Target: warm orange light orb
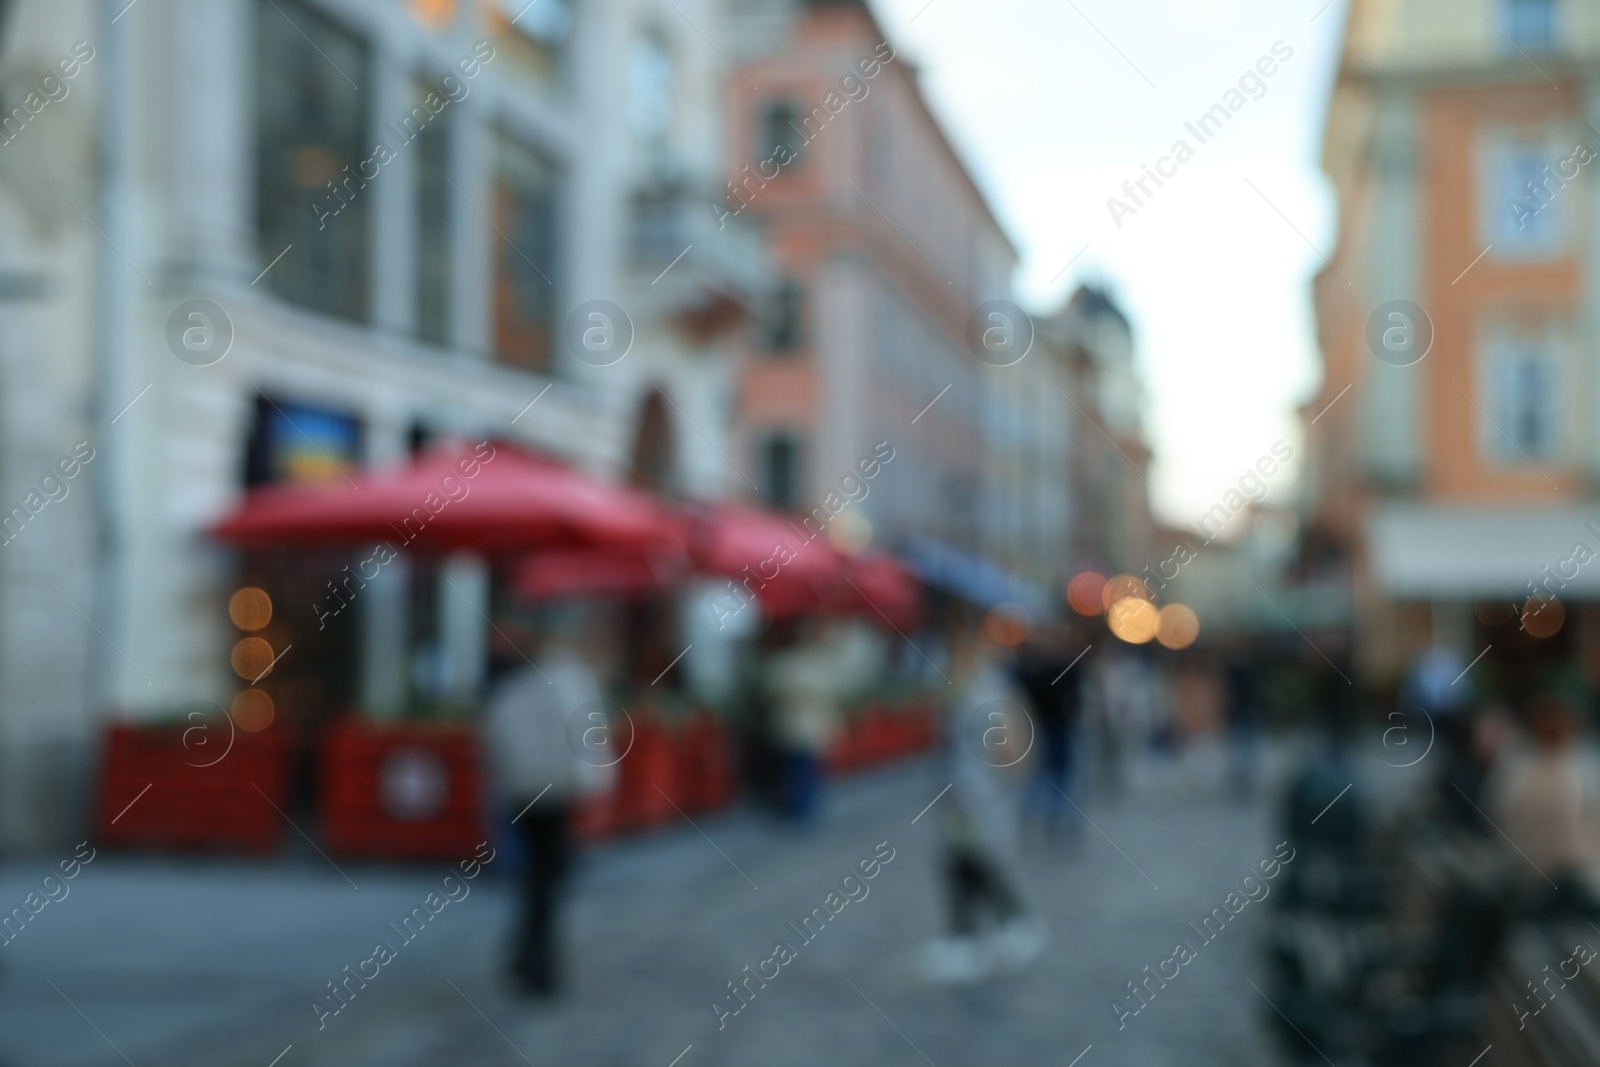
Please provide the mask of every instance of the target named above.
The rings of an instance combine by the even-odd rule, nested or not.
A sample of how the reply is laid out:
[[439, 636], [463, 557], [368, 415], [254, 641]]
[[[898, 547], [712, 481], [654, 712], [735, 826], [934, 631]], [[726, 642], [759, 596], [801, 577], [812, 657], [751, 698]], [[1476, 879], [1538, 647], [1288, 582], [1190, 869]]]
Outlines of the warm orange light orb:
[[1013, 647], [1021, 643], [1026, 635], [1026, 629], [1023, 623], [1013, 616], [997, 608], [987, 616], [983, 625], [985, 637], [992, 643], [1007, 647]]
[[234, 646], [230, 658], [231, 666], [238, 676], [253, 683], [268, 673], [273, 663], [275, 654], [271, 645], [260, 637], [247, 637], [242, 639]]
[[1119, 574], [1106, 582], [1101, 594], [1102, 605], [1107, 611], [1120, 600], [1131, 598], [1153, 602], [1153, 594], [1145, 582], [1136, 576], [1128, 574]]
[[238, 693], [230, 704], [230, 714], [235, 724], [240, 730], [250, 733], [260, 732], [270, 726], [275, 716], [275, 708], [270, 696], [260, 689], [250, 688]]
[[1523, 628], [1533, 637], [1542, 639], [1553, 636], [1561, 630], [1565, 619], [1565, 610], [1560, 601], [1552, 597], [1544, 597], [1534, 596], [1527, 599], [1521, 618]]
[[1160, 613], [1150, 601], [1134, 596], [1128, 596], [1114, 602], [1106, 614], [1107, 623], [1113, 634], [1122, 640], [1131, 644], [1144, 644], [1155, 638], [1159, 629]]
[[1068, 583], [1066, 589], [1066, 597], [1069, 607], [1076, 613], [1086, 616], [1100, 615], [1105, 609], [1102, 595], [1108, 580], [1102, 575], [1093, 571], [1085, 571], [1074, 576]]
[[1508, 596], [1496, 596], [1480, 591], [1474, 600], [1474, 613], [1477, 620], [1487, 626], [1501, 626], [1513, 621], [1520, 614], [1513, 600]]
[[257, 631], [266, 626], [271, 620], [273, 607], [270, 597], [264, 590], [256, 587], [244, 587], [234, 593], [228, 602], [228, 615], [237, 627], [247, 631]]
[[1200, 624], [1197, 616], [1193, 610], [1183, 604], [1170, 604], [1160, 609], [1158, 616], [1158, 626], [1156, 638], [1164, 647], [1175, 650], [1187, 648], [1193, 644], [1199, 636]]

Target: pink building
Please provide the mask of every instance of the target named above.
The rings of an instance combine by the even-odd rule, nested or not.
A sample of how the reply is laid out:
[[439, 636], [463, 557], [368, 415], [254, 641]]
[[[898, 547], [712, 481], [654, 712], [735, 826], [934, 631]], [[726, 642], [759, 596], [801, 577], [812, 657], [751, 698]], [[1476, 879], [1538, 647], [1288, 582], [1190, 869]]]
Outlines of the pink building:
[[714, 213], [760, 222], [782, 277], [781, 290], [739, 373], [734, 437], [742, 466], [768, 505], [809, 513], [883, 441], [895, 452], [856, 507], [872, 523], [874, 545], [902, 546], [919, 537], [990, 559], [1035, 580], [1051, 580], [1066, 562], [1068, 404], [1046, 383], [1066, 381], [1040, 344], [1025, 356], [974, 355], [985, 329], [999, 329], [1025, 353], [1033, 324], [1013, 304], [998, 310], [980, 306], [1009, 297], [1015, 251], [918, 90], [916, 75], [860, 0], [808, 0], [775, 54], [744, 62], [729, 80], [728, 183]]

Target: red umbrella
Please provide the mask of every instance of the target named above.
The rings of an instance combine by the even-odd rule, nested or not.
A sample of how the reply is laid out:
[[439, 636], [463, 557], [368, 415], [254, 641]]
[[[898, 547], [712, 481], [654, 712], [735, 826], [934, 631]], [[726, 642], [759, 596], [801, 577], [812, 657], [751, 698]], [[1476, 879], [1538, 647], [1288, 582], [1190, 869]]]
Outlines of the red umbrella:
[[531, 547], [652, 546], [681, 550], [682, 538], [677, 521], [653, 499], [641, 493], [602, 482], [557, 463], [486, 442], [477, 446], [444, 446], [419, 457], [399, 471], [361, 475], [355, 483], [321, 487], [270, 486], [251, 491], [237, 509], [212, 528], [217, 537], [247, 545], [310, 546], [385, 541], [399, 547], [523, 551]]
[[755, 595], [768, 617], [788, 616], [830, 606], [846, 591], [847, 560], [830, 545], [825, 536], [776, 514], [737, 505], [724, 504], [705, 509], [692, 525], [691, 549], [697, 569], [706, 574], [725, 576]]
[[687, 560], [681, 551], [605, 548], [541, 551], [529, 557], [515, 569], [510, 583], [514, 591], [532, 601], [574, 596], [612, 596], [631, 597], [658, 591], [671, 585], [686, 570]]
[[893, 628], [906, 629], [915, 623], [919, 602], [919, 590], [915, 579], [907, 567], [887, 554], [876, 553], [853, 558], [849, 562], [849, 581], [843, 603], [848, 609], [860, 613], [872, 622], [886, 622]]

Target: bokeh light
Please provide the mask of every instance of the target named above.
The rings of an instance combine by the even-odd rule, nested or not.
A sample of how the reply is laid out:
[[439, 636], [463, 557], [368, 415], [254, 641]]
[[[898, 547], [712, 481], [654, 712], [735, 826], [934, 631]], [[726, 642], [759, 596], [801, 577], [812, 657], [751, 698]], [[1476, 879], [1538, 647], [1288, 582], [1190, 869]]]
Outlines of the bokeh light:
[[240, 640], [233, 648], [230, 658], [232, 668], [238, 676], [248, 681], [254, 682], [269, 672], [274, 660], [275, 654], [271, 645], [260, 637], [247, 637]]
[[248, 631], [258, 631], [271, 621], [273, 608], [270, 596], [263, 590], [257, 587], [244, 587], [234, 593], [228, 602], [228, 613], [231, 620], [241, 629]]
[[1003, 608], [999, 608], [989, 613], [984, 622], [984, 633], [987, 640], [1005, 647], [1013, 647], [1021, 643], [1026, 635], [1026, 628], [1023, 622], [1014, 615], [1009, 613]]
[[1122, 640], [1131, 644], [1145, 644], [1155, 638], [1159, 629], [1160, 613], [1151, 601], [1135, 596], [1128, 596], [1114, 602], [1106, 613], [1107, 623], [1113, 634]]
[[1085, 571], [1074, 576], [1068, 583], [1066, 589], [1066, 597], [1069, 607], [1076, 613], [1086, 616], [1100, 615], [1106, 609], [1102, 596], [1108, 580], [1102, 575], [1093, 571]]
[[836, 550], [848, 556], [856, 556], [865, 551], [872, 541], [873, 531], [871, 523], [865, 516], [855, 512], [845, 512], [835, 517], [827, 527], [829, 541]]
[[1138, 599], [1153, 602], [1153, 594], [1145, 582], [1138, 577], [1130, 574], [1119, 574], [1107, 581], [1101, 593], [1102, 607], [1107, 610], [1123, 599]]
[[1565, 610], [1560, 601], [1552, 597], [1543, 597], [1535, 596], [1528, 598], [1524, 606], [1521, 619], [1524, 630], [1535, 638], [1543, 639], [1553, 636], [1561, 630], [1565, 620]]
[[1199, 637], [1200, 625], [1196, 612], [1184, 604], [1169, 604], [1159, 610], [1156, 638], [1160, 644], [1169, 649], [1178, 650], [1190, 647]]
[[1520, 613], [1511, 597], [1502, 595], [1494, 595], [1480, 589], [1474, 601], [1474, 614], [1478, 621], [1485, 626], [1497, 627], [1515, 621]]
[[251, 733], [263, 731], [271, 725], [275, 716], [275, 706], [269, 695], [260, 689], [252, 688], [239, 692], [230, 704], [229, 713], [235, 724], [240, 730]]

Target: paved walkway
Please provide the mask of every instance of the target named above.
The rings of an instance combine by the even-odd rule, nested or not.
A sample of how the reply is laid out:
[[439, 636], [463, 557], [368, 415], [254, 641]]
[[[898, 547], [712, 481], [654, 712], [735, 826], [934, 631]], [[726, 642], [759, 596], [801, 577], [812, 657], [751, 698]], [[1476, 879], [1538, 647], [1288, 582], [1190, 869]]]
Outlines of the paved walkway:
[[[911, 823], [943, 786], [929, 764], [911, 764], [845, 783], [834, 792], [826, 827], [805, 836], [778, 829], [751, 812], [713, 818], [663, 835], [597, 849], [579, 874], [567, 940], [573, 974], [570, 995], [557, 1006], [531, 1006], [509, 997], [499, 980], [501, 942], [511, 917], [510, 884], [489, 870], [463, 900], [450, 904], [321, 1031], [311, 1003], [326, 994], [325, 983], [367, 958], [379, 940], [400, 943], [391, 928], [439, 886], [447, 870], [344, 865], [342, 875], [314, 854], [274, 863], [129, 858], [102, 852], [0, 955], [0, 1063], [7, 1067], [189, 1067], [414, 1067], [533, 1064], [578, 1067], [815, 1067], [819, 1064], [958, 1067], [1069, 1064], [1092, 1045], [1078, 1065], [1266, 1065], [1280, 1060], [1265, 1028], [1271, 1009], [1247, 982], [1261, 973], [1254, 947], [1266, 915], [1250, 907], [1120, 1033], [1110, 1004], [1148, 964], [1153, 970], [1230, 891], [1272, 844], [1264, 803], [1248, 807], [1206, 790], [1171, 784], [1089, 812], [1102, 833], [1088, 831], [1080, 849], [1039, 852], [1028, 858], [1027, 891], [1051, 924], [1052, 947], [1029, 972], [971, 989], [932, 988], [915, 977], [916, 948], [944, 917], [935, 872], [937, 813]], [[880, 841], [895, 853], [861, 901], [850, 904], [809, 944], [793, 930]], [[749, 1006], [719, 1029], [713, 1002], [727, 1003], [726, 983], [768, 958], [779, 940], [799, 950]], [[0, 875], [0, 911], [19, 905], [52, 864], [42, 859], [9, 863]]]

